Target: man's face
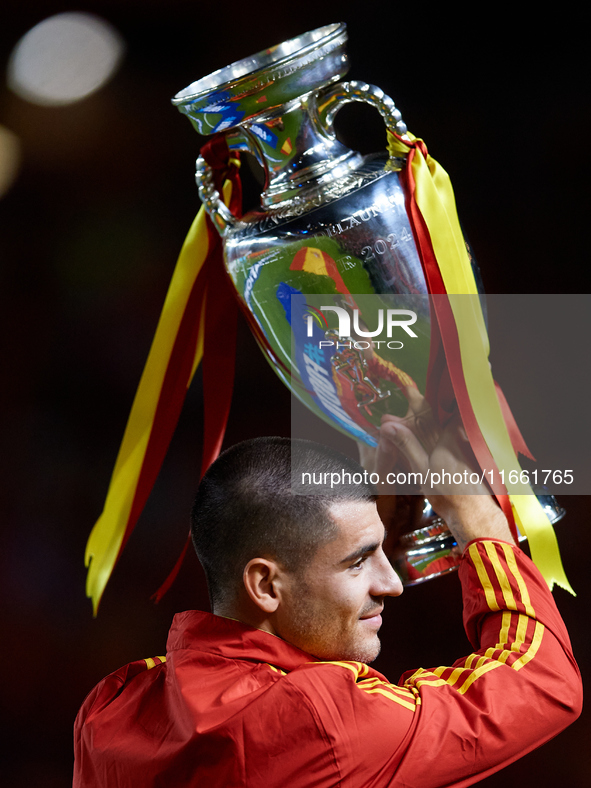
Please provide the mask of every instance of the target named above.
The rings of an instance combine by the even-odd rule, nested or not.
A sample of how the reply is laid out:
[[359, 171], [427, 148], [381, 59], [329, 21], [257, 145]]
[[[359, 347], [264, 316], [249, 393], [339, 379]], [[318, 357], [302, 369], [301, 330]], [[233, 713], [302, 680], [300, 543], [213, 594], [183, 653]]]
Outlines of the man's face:
[[331, 506], [330, 514], [340, 530], [337, 537], [319, 549], [306, 569], [296, 573], [288, 573], [282, 601], [276, 620], [276, 634], [305, 651], [323, 660], [342, 659], [370, 662], [376, 658], [380, 650], [378, 631], [382, 623], [380, 615], [386, 596], [396, 596], [402, 593], [402, 584], [382, 550], [385, 532], [374, 502], [343, 502]]

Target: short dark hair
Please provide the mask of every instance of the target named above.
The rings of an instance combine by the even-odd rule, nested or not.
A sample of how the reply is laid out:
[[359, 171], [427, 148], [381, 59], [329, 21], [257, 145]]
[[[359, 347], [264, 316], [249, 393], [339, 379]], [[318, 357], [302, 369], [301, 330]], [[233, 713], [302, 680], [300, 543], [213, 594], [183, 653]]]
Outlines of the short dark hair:
[[264, 437], [245, 441], [229, 448], [210, 466], [201, 481], [191, 514], [191, 530], [194, 547], [205, 571], [212, 605], [224, 603], [236, 593], [242, 581], [242, 572], [248, 561], [258, 556], [277, 559], [288, 571], [298, 571], [310, 560], [319, 547], [335, 538], [338, 530], [329, 512], [330, 505], [342, 500], [374, 501], [378, 498], [365, 473], [360, 484], [339, 484], [322, 488], [314, 484], [314, 494], [294, 494], [291, 483], [302, 479], [302, 472], [349, 474], [349, 480], [354, 475], [363, 475], [363, 467], [339, 452], [311, 441], [274, 437]]

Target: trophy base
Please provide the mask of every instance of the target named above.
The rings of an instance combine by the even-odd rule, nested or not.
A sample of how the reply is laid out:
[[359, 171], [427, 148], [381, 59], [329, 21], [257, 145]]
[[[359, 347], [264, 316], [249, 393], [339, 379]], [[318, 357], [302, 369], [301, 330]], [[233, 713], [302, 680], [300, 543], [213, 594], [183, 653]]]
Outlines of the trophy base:
[[[443, 519], [434, 512], [428, 500], [424, 498], [424, 505], [421, 518], [422, 526], [399, 537], [398, 543], [390, 556], [391, 561], [404, 586], [413, 586], [458, 569], [462, 553]], [[554, 496], [546, 494], [536, 494], [551, 524], [555, 524], [564, 517], [565, 511], [556, 501]], [[519, 534], [519, 541], [526, 541], [526, 536]]]

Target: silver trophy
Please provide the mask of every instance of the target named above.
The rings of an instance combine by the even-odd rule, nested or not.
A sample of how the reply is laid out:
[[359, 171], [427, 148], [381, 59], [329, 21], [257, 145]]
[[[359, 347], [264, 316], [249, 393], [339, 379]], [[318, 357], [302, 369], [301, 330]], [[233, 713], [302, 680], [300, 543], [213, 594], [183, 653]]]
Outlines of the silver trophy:
[[[177, 94], [172, 101], [201, 135], [224, 135], [230, 154], [243, 150], [253, 155], [265, 173], [260, 208], [238, 219], [228, 209], [214, 183], [213, 171], [201, 156], [197, 161], [197, 181], [200, 197], [223, 240], [226, 269], [255, 328], [256, 339], [281, 380], [317, 416], [361, 443], [375, 445], [382, 416], [386, 413], [403, 416], [408, 404], [404, 388], [410, 384], [425, 393], [429, 356], [431, 325], [427, 286], [406, 209], [406, 197], [400, 175], [405, 159], [383, 153], [363, 156], [338, 142], [332, 124], [339, 109], [349, 102], [363, 102], [377, 109], [389, 131], [405, 136], [407, 129], [394, 103], [380, 88], [361, 82], [341, 82], [348, 69], [346, 25], [332, 23], [227, 66], [195, 82]], [[454, 569], [459, 561], [453, 537], [421, 494], [401, 498], [397, 519], [402, 528], [390, 544], [390, 554], [405, 583], [413, 584]], [[359, 342], [370, 333], [376, 297], [415, 299], [421, 342], [411, 352]], [[355, 311], [362, 316], [347, 353], [328, 342], [335, 325], [315, 325], [311, 296], [327, 299], [351, 316]], [[323, 354], [313, 361], [323, 365], [334, 392], [323, 398], [315, 388], [305, 350], [311, 336], [326, 340]], [[552, 523], [564, 514], [550, 495], [541, 500]], [[473, 254], [469, 254], [476, 282], [481, 282]]]

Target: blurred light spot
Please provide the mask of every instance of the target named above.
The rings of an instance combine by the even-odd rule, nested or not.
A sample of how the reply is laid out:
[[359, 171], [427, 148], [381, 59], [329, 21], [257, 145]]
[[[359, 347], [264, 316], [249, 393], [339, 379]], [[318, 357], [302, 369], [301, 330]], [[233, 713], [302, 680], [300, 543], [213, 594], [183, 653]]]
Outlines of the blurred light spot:
[[11, 55], [8, 66], [8, 83], [10, 88], [21, 97], [33, 103], [49, 106], [70, 104], [88, 95], [100, 87], [112, 76], [122, 57], [124, 46], [121, 36], [109, 23], [91, 14], [74, 12], [68, 12], [49, 17], [32, 28], [16, 45]]
[[20, 149], [20, 142], [17, 136], [0, 124], [0, 198], [5, 195], [11, 186], [15, 179], [19, 168], [21, 158]]

